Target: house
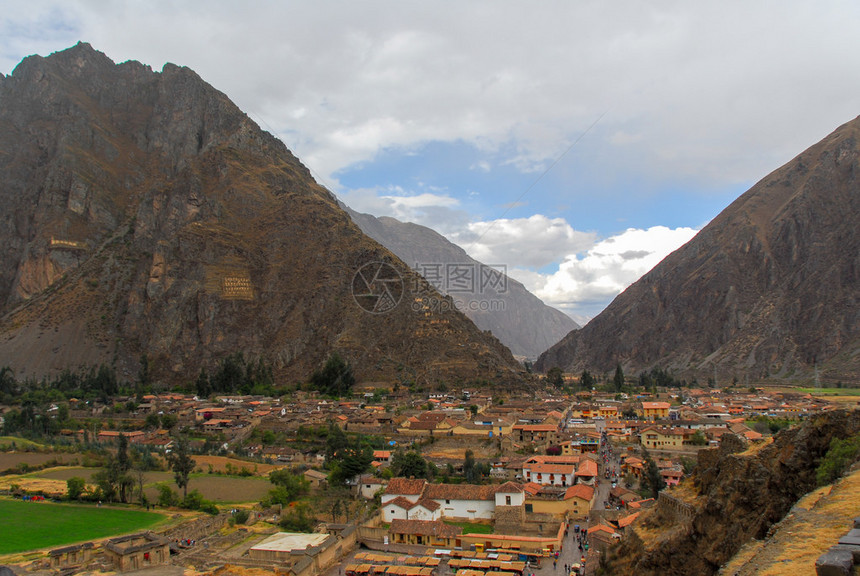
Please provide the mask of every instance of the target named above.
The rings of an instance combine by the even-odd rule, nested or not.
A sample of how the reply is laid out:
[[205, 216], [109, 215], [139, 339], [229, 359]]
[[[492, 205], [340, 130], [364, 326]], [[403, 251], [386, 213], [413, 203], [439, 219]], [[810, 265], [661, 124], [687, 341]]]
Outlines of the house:
[[437, 502], [425, 498], [421, 498], [417, 501], [413, 502], [399, 495], [385, 504], [382, 511], [384, 521], [388, 522], [392, 522], [396, 520], [420, 520], [424, 521], [439, 520], [442, 515], [441, 507]]
[[442, 517], [470, 520], [483, 519], [492, 519], [495, 511], [495, 492], [496, 486], [491, 485], [445, 484], [427, 484], [422, 497], [436, 501], [442, 508]]
[[442, 518], [466, 520], [490, 520], [495, 518], [500, 509], [508, 520], [522, 514], [526, 495], [522, 485], [508, 481], [501, 485], [431, 484], [422, 479], [395, 478], [390, 480], [381, 498], [383, 521], [389, 522], [395, 519], [409, 519], [434, 520]]
[[609, 491], [609, 499], [610, 503], [625, 506], [627, 502], [636, 501], [641, 498], [638, 493], [621, 486], [617, 486]]
[[125, 432], [109, 430], [105, 430], [98, 433], [97, 438], [99, 442], [112, 443], [119, 443], [119, 436], [122, 435], [126, 438], [129, 443], [140, 443], [144, 441], [146, 436], [144, 432], [139, 430], [135, 431], [129, 431]]
[[669, 414], [670, 404], [667, 402], [642, 402], [642, 407], [640, 411], [640, 418], [647, 420], [669, 419]]
[[660, 471], [662, 477], [667, 486], [674, 486], [678, 485], [683, 477], [683, 472], [681, 469], [672, 467], [674, 468], [667, 468]]
[[538, 462], [528, 462], [523, 464], [522, 473], [524, 481], [528, 482], [532, 482], [543, 485], [570, 486], [575, 483], [574, 472], [575, 474], [575, 468], [574, 464], [561, 464]]
[[317, 470], [309, 469], [303, 473], [304, 478], [309, 482], [312, 488], [319, 488], [327, 484], [328, 476], [326, 473]]
[[104, 552], [109, 561], [113, 564], [116, 570], [122, 572], [139, 570], [147, 567], [168, 564], [170, 554], [169, 543], [167, 539], [152, 532], [144, 532], [115, 538], [107, 541], [104, 546]]
[[373, 450], [373, 460], [378, 463], [387, 465], [391, 463], [393, 452], [389, 450]]
[[595, 479], [598, 475], [598, 466], [596, 461], [586, 458], [581, 461], [575, 475], [576, 481], [588, 485], [592, 485], [595, 483]]
[[643, 429], [640, 434], [640, 443], [647, 448], [664, 450], [679, 449], [689, 442], [689, 438], [693, 435], [693, 431], [688, 429], [669, 427], [663, 427], [651, 426]]
[[520, 424], [512, 426], [512, 434], [518, 442], [529, 442], [538, 443], [553, 442], [557, 441], [558, 435], [558, 429], [557, 425], [551, 424]]
[[587, 533], [588, 539], [592, 547], [598, 550], [603, 551], [618, 540], [621, 539], [621, 535], [611, 527], [604, 524], [598, 524], [588, 528]]
[[427, 483], [425, 479], [399, 478], [392, 478], [388, 483], [384, 492], [381, 497], [381, 503], [384, 507], [390, 501], [398, 497], [402, 497], [414, 503], [418, 501], [422, 494]]
[[597, 493], [594, 487], [583, 484], [578, 484], [568, 488], [564, 495], [564, 500], [572, 518], [584, 518], [588, 515], [594, 503]]
[[396, 519], [390, 522], [389, 534], [392, 542], [397, 543], [444, 548], [456, 548], [457, 537], [462, 533], [462, 528], [446, 524], [439, 520], [412, 520]]
[[386, 481], [368, 474], [366, 474], [358, 477], [357, 481], [355, 485], [358, 496], [369, 500], [374, 498], [377, 492], [378, 492], [386, 487], [387, 483]]

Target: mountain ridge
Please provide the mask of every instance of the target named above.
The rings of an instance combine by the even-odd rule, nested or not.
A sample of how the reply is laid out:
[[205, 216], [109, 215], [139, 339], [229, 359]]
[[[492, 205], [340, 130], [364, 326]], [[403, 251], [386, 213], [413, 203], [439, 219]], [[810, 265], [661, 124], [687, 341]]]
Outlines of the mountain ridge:
[[[107, 363], [127, 377], [134, 375], [140, 356], [149, 356], [157, 377], [167, 382], [187, 382], [235, 351], [270, 361], [280, 382], [302, 381], [336, 349], [352, 363], [360, 380], [422, 383], [481, 380], [519, 381], [520, 368], [507, 349], [456, 311], [428, 315], [411, 303], [420, 294], [443, 298], [384, 247], [364, 235], [284, 144], [257, 126], [224, 95], [187, 68], [165, 63], [161, 73], [135, 61], [116, 64], [86, 43], [45, 57], [30, 56], [0, 82], [0, 198], [7, 210], [0, 217], [0, 313], [0, 362], [29, 377], [86, 364]], [[362, 266], [375, 263], [403, 281], [397, 305], [384, 314], [369, 313], [361, 304], [355, 285]]]
[[760, 181], [731, 204], [691, 240], [618, 296], [600, 315], [544, 353], [535, 366], [544, 371], [555, 365], [570, 371], [592, 369], [608, 372], [620, 363], [628, 372], [659, 366], [691, 378], [713, 377], [720, 382], [773, 377], [824, 378], [831, 381], [856, 378], [860, 372], [860, 319], [858, 289], [860, 282], [860, 243], [855, 225], [860, 209], [857, 178], [860, 173], [860, 118], [838, 127], [833, 133]]
[[[506, 270], [490, 267], [469, 256], [466, 251], [431, 228], [385, 216], [381, 217], [360, 213], [346, 207], [347, 212], [363, 231], [396, 254], [403, 261], [414, 268], [423, 268], [434, 273], [427, 279], [438, 290], [449, 295], [458, 307], [482, 330], [489, 330], [517, 356], [533, 359], [572, 330], [578, 329], [579, 325], [564, 313], [545, 304], [530, 292], [519, 282], [507, 276]], [[482, 271], [488, 271], [498, 283], [460, 287], [452, 284], [452, 275], [459, 271], [479, 276]], [[504, 278], [497, 277], [497, 273], [504, 274]]]

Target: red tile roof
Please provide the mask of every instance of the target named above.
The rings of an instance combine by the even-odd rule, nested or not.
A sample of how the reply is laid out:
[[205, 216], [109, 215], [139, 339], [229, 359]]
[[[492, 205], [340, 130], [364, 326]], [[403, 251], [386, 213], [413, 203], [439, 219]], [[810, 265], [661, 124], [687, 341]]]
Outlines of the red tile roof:
[[420, 495], [423, 491], [427, 481], [423, 479], [399, 478], [392, 478], [386, 487], [385, 494], [402, 495]]

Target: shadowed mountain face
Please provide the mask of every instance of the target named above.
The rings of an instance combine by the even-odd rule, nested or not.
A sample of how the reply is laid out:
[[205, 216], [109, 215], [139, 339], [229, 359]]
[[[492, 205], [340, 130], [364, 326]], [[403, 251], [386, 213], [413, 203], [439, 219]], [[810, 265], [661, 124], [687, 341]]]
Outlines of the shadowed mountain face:
[[860, 119], [854, 119], [761, 181], [729, 206], [691, 241], [664, 259], [660, 264], [616, 298], [604, 312], [541, 355], [536, 367], [544, 371], [555, 365], [574, 372], [585, 368], [608, 371], [620, 363], [628, 372], [658, 366], [683, 374], [716, 377], [718, 385], [728, 383], [734, 378], [789, 377], [817, 377], [833, 381], [856, 379], [860, 371], [860, 243], [857, 238], [860, 213]]
[[422, 298], [443, 298], [390, 252], [366, 236], [280, 141], [263, 131], [225, 97], [188, 69], [168, 64], [159, 74], [136, 61], [117, 65], [85, 43], [47, 57], [29, 56], [7, 77], [0, 76], [0, 206], [0, 365], [10, 365], [19, 376], [38, 376], [68, 367], [106, 363], [116, 365], [121, 377], [134, 377], [141, 355], [147, 355], [157, 377], [167, 382], [187, 381], [235, 351], [272, 362], [279, 382], [302, 381], [335, 350], [352, 363], [359, 379], [421, 381], [517, 380], [520, 368], [507, 349], [456, 311], [427, 311], [419, 304]]
[[490, 331], [517, 356], [533, 359], [568, 333], [580, 327], [567, 315], [546, 305], [517, 281], [507, 277], [504, 270], [488, 266], [473, 259], [462, 249], [431, 229], [417, 224], [405, 223], [390, 217], [375, 217], [345, 208], [363, 232], [389, 249], [407, 264], [423, 275], [435, 288], [451, 297], [458, 309], [463, 312], [481, 329]]

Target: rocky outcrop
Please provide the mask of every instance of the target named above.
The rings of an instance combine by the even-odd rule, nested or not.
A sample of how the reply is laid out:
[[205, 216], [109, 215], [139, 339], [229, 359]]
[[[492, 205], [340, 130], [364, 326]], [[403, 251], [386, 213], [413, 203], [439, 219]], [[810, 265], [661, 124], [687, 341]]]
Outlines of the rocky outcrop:
[[579, 326], [567, 315], [545, 304], [530, 292], [519, 282], [509, 277], [503, 268], [490, 266], [473, 259], [462, 249], [431, 229], [414, 223], [405, 223], [389, 217], [378, 218], [345, 208], [363, 232], [389, 249], [427, 279], [439, 291], [450, 296], [456, 306], [481, 329], [490, 331], [518, 357], [533, 359]]
[[232, 352], [271, 362], [279, 383], [302, 381], [336, 349], [351, 362], [360, 380], [439, 382], [519, 380], [520, 367], [505, 347], [454, 309], [437, 313], [414, 306], [422, 296], [445, 299], [385, 248], [366, 236], [280, 141], [261, 130], [224, 95], [186, 68], [167, 64], [160, 73], [134, 61], [117, 65], [85, 43], [47, 57], [29, 56], [0, 85], [0, 274], [0, 365], [10, 365], [19, 377], [36, 376], [101, 361], [118, 367], [120, 377], [133, 378], [141, 355], [147, 355], [157, 380], [185, 383]]
[[831, 439], [849, 437], [860, 432], [860, 412], [835, 411], [819, 415], [797, 427], [784, 430], [767, 446], [738, 452], [739, 444], [733, 443], [700, 452], [693, 479], [697, 496], [686, 503], [695, 509], [693, 515], [661, 514], [659, 509], [644, 520], [646, 531], [658, 530], [659, 536], [645, 541], [639, 536], [627, 538], [608, 554], [609, 574], [632, 574], [653, 575], [669, 574], [702, 576], [713, 574], [749, 540], [765, 538], [771, 528], [785, 516], [799, 499], [816, 486], [816, 469], [829, 448]]
[[860, 119], [853, 120], [761, 181], [729, 206], [688, 243], [670, 255], [618, 297], [602, 313], [543, 354], [535, 366], [543, 371], [555, 366], [572, 371], [612, 371], [619, 362], [629, 373], [656, 366], [674, 371], [678, 376], [703, 378], [716, 376], [717, 384], [775, 376], [781, 378], [818, 376], [832, 381], [856, 379], [860, 372], [860, 239], [856, 223], [860, 218]]

